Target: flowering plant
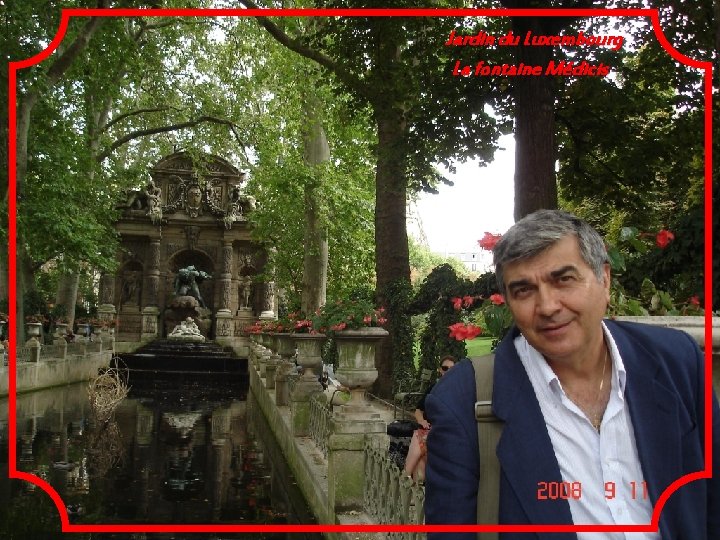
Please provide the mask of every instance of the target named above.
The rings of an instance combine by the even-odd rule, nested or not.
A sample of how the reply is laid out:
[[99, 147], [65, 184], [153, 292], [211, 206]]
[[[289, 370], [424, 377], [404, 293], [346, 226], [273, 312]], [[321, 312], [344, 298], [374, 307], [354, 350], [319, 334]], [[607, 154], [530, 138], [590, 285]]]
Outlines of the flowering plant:
[[625, 315], [645, 316], [650, 315], [700, 315], [704, 314], [699, 298], [694, 294], [684, 301], [676, 301], [668, 291], [660, 290], [647, 276], [637, 280], [640, 284], [637, 296], [630, 296], [618, 278], [628, 271], [628, 262], [636, 259], [654, 249], [665, 250], [675, 239], [675, 234], [670, 230], [662, 229], [656, 233], [646, 232], [640, 232], [636, 227], [622, 227], [617, 243], [606, 242], [607, 250], [613, 275], [611, 285], [609, 311], [610, 316]]
[[263, 329], [262, 325], [259, 320], [250, 325], [246, 325], [243, 329], [243, 331], [247, 334], [258, 334], [262, 333]]
[[313, 320], [309, 319], [303, 312], [292, 312], [287, 315], [284, 323], [286, 326], [288, 331], [292, 333], [302, 333], [315, 334], [319, 333], [317, 328], [314, 327]]
[[505, 299], [501, 294], [495, 293], [486, 298], [482, 296], [475, 296], [451, 297], [450, 301], [455, 311], [464, 311], [463, 321], [448, 326], [450, 332], [449, 337], [461, 341], [474, 338], [481, 334], [486, 333], [492, 336], [498, 341], [505, 335], [511, 326], [513, 321], [511, 313], [505, 303]]
[[382, 327], [387, 321], [385, 314], [385, 308], [381, 307], [376, 309], [368, 300], [351, 300], [347, 301], [339, 300], [333, 303], [329, 303], [317, 310], [312, 320], [312, 326], [317, 332], [330, 333], [345, 330], [369, 327]]
[[44, 323], [46, 320], [45, 316], [41, 314], [32, 314], [26, 316], [25, 319], [27, 323]]

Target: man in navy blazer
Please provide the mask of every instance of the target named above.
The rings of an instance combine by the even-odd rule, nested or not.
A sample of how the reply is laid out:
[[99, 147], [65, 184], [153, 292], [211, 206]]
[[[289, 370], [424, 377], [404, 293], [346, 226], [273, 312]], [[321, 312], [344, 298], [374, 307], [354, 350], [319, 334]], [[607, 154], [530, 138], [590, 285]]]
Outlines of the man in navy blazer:
[[[566, 212], [541, 210], [518, 221], [493, 249], [498, 281], [516, 324], [496, 350], [493, 389], [493, 412], [505, 423], [496, 451], [501, 466], [498, 522], [503, 525], [635, 525], [649, 524], [659, 500], [662, 505], [658, 529], [629, 534], [602, 532], [503, 532], [500, 539], [571, 539], [720, 540], [720, 409], [713, 393], [710, 431], [706, 432], [704, 360], [700, 349], [687, 334], [670, 329], [603, 319], [609, 298], [610, 274], [603, 240], [588, 224]], [[476, 389], [472, 364], [465, 359], [449, 372], [426, 399], [426, 413], [432, 426], [428, 438], [425, 514], [427, 524], [476, 524], [479, 456], [474, 408]], [[706, 437], [712, 441], [713, 478], [697, 477], [669, 493], [667, 489], [680, 477], [705, 470]], [[428, 539], [473, 538], [477, 533], [428, 533]]]

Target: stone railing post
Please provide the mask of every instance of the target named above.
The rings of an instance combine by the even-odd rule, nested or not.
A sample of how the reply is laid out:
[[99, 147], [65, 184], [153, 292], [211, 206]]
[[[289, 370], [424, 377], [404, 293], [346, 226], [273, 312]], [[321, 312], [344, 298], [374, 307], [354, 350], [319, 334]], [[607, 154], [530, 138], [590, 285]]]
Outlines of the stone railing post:
[[330, 433], [328, 441], [328, 498], [329, 510], [336, 513], [362, 510], [364, 505], [365, 461], [365, 452], [366, 438], [385, 435], [386, 426], [378, 414], [372, 414], [365, 418], [360, 417], [350, 414], [339, 412], [334, 415], [330, 422]]
[[271, 353], [265, 365], [265, 378], [266, 388], [274, 390], [275, 388], [275, 382], [276, 372], [281, 360], [281, 357], [278, 353], [278, 336], [272, 334], [272, 344], [270, 348]]
[[379, 414], [374, 413], [364, 397], [364, 392], [373, 384], [377, 377], [377, 371], [374, 366], [376, 343], [386, 337], [388, 332], [380, 328], [365, 328], [363, 329], [337, 332], [335, 338], [338, 349], [338, 368], [336, 375], [339, 381], [351, 390], [352, 397], [348, 403], [340, 407], [340, 411], [334, 414], [331, 423], [328, 445], [328, 497], [329, 509], [335, 512], [343, 512], [363, 509], [363, 492], [366, 473], [365, 468], [365, 445], [367, 437], [384, 436], [386, 432], [386, 426]]
[[289, 403], [289, 377], [294, 369], [294, 364], [291, 359], [295, 352], [294, 341], [291, 334], [279, 334], [277, 340], [278, 348], [278, 352], [281, 357], [276, 373], [275, 395], [277, 406], [287, 406]]
[[296, 381], [290, 397], [291, 401], [291, 428], [294, 436], [306, 436], [310, 435], [311, 419], [311, 397], [318, 392], [322, 392], [323, 388], [318, 379], [317, 371], [322, 363], [321, 354], [321, 346], [325, 339], [325, 335], [295, 334], [294, 339], [298, 349], [298, 363], [303, 369], [303, 375]]

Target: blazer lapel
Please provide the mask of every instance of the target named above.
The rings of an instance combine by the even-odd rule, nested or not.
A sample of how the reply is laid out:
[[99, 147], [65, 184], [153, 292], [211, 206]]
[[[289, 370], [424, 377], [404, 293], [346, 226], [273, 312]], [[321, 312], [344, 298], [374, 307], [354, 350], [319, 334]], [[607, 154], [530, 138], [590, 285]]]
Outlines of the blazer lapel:
[[514, 493], [514, 497], [505, 497], [501, 481], [501, 516], [503, 501], [514, 499], [519, 501], [531, 524], [573, 524], [568, 502], [562, 499], [550, 500], [538, 500], [539, 482], [561, 482], [562, 478], [540, 407], [529, 379], [515, 350], [513, 340], [519, 333], [514, 329], [498, 348], [494, 373], [493, 406], [495, 414], [506, 422], [497, 449], [497, 453], [503, 474]]
[[663, 384], [664, 377], [658, 359], [624, 331], [622, 327], [611, 321], [606, 321], [620, 353], [627, 373], [627, 381], [625, 395], [632, 421], [638, 454], [650, 497], [654, 505], [664, 489], [674, 481], [681, 477], [682, 449], [677, 445], [683, 434], [679, 419], [680, 404], [676, 395]]

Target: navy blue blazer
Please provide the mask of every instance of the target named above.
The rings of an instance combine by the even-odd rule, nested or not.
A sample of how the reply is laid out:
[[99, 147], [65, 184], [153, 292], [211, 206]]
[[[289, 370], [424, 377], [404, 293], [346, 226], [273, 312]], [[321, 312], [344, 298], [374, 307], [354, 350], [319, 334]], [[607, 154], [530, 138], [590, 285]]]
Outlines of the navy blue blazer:
[[[654, 504], [665, 489], [684, 474], [704, 470], [704, 361], [702, 353], [692, 338], [683, 332], [641, 324], [605, 321], [622, 356], [627, 374], [626, 398], [635, 433], [638, 453], [650, 497]], [[496, 451], [501, 465], [499, 517], [500, 524], [573, 524], [567, 499], [537, 500], [538, 482], [563, 481], [535, 392], [512, 343], [519, 331], [515, 327], [497, 348], [494, 374], [493, 411], [506, 423]], [[427, 442], [426, 493], [425, 510], [426, 524], [475, 524], [477, 519], [478, 454], [477, 427], [474, 415], [475, 382], [472, 364], [465, 359], [439, 380], [426, 402], [426, 415], [432, 425]], [[720, 413], [717, 397], [712, 395], [713, 478], [688, 482], [672, 494], [661, 512], [660, 530], [663, 540], [720, 540]], [[503, 540], [571, 540], [577, 538], [576, 533], [500, 533]], [[475, 539], [476, 533], [428, 533], [428, 540]]]

